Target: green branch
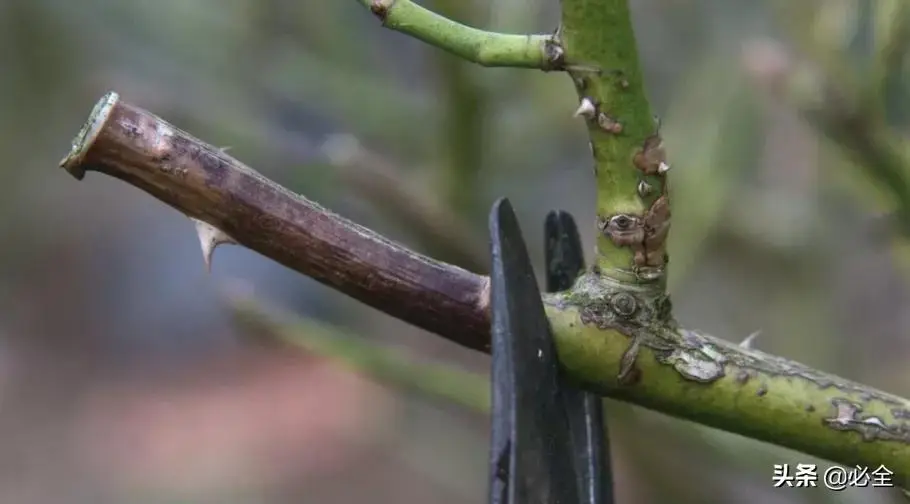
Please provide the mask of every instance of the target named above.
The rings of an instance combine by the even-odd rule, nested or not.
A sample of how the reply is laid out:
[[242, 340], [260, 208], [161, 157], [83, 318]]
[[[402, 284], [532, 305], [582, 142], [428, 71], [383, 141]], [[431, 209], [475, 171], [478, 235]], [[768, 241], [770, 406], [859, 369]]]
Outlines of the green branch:
[[[570, 375], [606, 396], [752, 438], [783, 446], [849, 466], [860, 465], [874, 468], [882, 464], [895, 473], [895, 482], [905, 487], [910, 485], [910, 401], [793, 362], [701, 333], [654, 321], [662, 319], [660, 312], [669, 309], [668, 297], [654, 299], [644, 286], [632, 290], [618, 283], [608, 283], [589, 273], [580, 278], [573, 291], [546, 297], [547, 310], [556, 338], [560, 362]], [[624, 381], [620, 374], [634, 357], [634, 372]]]
[[551, 44], [551, 37], [546, 35], [527, 35], [505, 34], [485, 31], [466, 26], [439, 15], [409, 0], [357, 0], [370, 10], [388, 28], [411, 36], [433, 46], [440, 48], [471, 62], [490, 67], [512, 67], [535, 68], [545, 70], [560, 70], [562, 59], [557, 47]]
[[625, 282], [657, 282], [662, 288], [665, 281], [665, 244], [669, 223], [669, 203], [666, 182], [667, 164], [645, 91], [627, 0], [563, 0], [559, 38], [580, 102], [577, 114], [587, 121], [597, 183], [597, 267], [605, 276]]

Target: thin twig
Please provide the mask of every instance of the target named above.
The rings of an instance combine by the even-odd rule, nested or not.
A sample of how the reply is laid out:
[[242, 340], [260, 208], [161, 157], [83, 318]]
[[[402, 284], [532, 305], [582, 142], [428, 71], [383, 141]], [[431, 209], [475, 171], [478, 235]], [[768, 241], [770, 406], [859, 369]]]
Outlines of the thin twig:
[[562, 70], [562, 51], [554, 44], [550, 35], [528, 35], [506, 34], [485, 31], [463, 25], [424, 8], [410, 0], [357, 0], [381, 20], [385, 27], [403, 33], [454, 54], [468, 61], [490, 67], [514, 67], [533, 68], [545, 70]]

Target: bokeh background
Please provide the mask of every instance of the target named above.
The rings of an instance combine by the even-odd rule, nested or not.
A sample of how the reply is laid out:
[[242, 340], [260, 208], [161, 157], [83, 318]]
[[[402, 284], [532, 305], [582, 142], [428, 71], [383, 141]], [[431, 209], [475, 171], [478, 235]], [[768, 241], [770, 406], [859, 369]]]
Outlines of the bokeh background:
[[[191, 221], [136, 189], [95, 173], [79, 184], [56, 166], [96, 99], [111, 89], [295, 190], [420, 251], [482, 273], [488, 268], [486, 214], [495, 198], [508, 195], [516, 208], [536, 264], [542, 266], [542, 220], [550, 208], [568, 209], [588, 232], [593, 224], [594, 194], [584, 126], [571, 116], [576, 104], [570, 81], [562, 74], [475, 67], [380, 26], [357, 2], [322, 0], [0, 0], [0, 500], [3, 504], [210, 503], [485, 503], [488, 419], [485, 413], [487, 359], [369, 309], [245, 249], [222, 247], [207, 275]], [[881, 106], [883, 130], [906, 153], [909, 123], [907, 14], [902, 0], [633, 0], [632, 6], [649, 93], [672, 157], [673, 216], [671, 285], [678, 317], [685, 325], [737, 341], [760, 329], [756, 347], [905, 396], [910, 395], [906, 251], [900, 229], [886, 215], [902, 206], [864, 161], [799, 113], [808, 95], [783, 92], [773, 85], [788, 56], [797, 68], [819, 67], [848, 92], [864, 93], [870, 116]], [[774, 489], [771, 484], [772, 464], [825, 462], [611, 401], [607, 403], [618, 503], [888, 503], [901, 498], [886, 490]], [[501, 31], [550, 32], [558, 19], [556, 0], [436, 0], [423, 3], [462, 22]], [[235, 301], [238, 291], [261, 307], [296, 316], [253, 321]], [[362, 345], [379, 345], [385, 359], [364, 358]]]

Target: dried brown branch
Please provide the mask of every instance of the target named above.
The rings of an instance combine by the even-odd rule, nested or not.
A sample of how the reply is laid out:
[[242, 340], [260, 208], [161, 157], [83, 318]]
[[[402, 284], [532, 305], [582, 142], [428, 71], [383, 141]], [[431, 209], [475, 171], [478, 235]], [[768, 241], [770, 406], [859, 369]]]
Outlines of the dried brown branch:
[[121, 101], [116, 93], [108, 93], [99, 101], [61, 166], [81, 181], [86, 171], [97, 171], [128, 182], [197, 221], [203, 245], [234, 242], [244, 246], [384, 312], [470, 348], [487, 351], [489, 339], [488, 278], [427, 258], [341, 217], [275, 183], [220, 150], [197, 139], [147, 111]]

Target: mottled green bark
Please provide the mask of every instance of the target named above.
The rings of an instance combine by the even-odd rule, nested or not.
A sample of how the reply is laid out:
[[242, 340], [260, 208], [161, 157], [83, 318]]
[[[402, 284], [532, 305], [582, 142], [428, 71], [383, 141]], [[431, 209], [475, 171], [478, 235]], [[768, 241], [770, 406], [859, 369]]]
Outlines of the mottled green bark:
[[[627, 0], [563, 0], [559, 39], [581, 104], [588, 99], [593, 108], [579, 114], [587, 120], [597, 181], [598, 251], [596, 265], [604, 275], [628, 282], [664, 281], [662, 239], [652, 243], [657, 250], [644, 250], [646, 212], [665, 191], [665, 175], [658, 173], [662, 156], [655, 134], [657, 127], [646, 96]], [[614, 220], [617, 229], [611, 229], [610, 220], [623, 215], [628, 216], [627, 224]], [[646, 159], [635, 156], [648, 153], [655, 162], [648, 163]], [[647, 153], [642, 152], [648, 138], [653, 140]], [[608, 235], [625, 234], [626, 240]]]
[[[906, 487], [910, 481], [910, 401], [777, 357], [698, 332], [679, 328], [674, 323], [652, 322], [661, 319], [661, 312], [669, 309], [667, 297], [653, 297], [641, 287], [630, 290], [588, 275], [581, 277], [574, 291], [545, 297], [546, 305], [555, 334], [560, 361], [569, 374], [602, 394], [685, 419], [794, 449], [848, 466], [858, 465], [875, 468], [882, 464], [895, 473], [895, 482]], [[617, 376], [631, 355], [629, 347], [634, 347], [634, 380], [622, 381]]]

